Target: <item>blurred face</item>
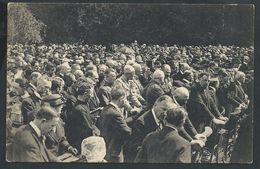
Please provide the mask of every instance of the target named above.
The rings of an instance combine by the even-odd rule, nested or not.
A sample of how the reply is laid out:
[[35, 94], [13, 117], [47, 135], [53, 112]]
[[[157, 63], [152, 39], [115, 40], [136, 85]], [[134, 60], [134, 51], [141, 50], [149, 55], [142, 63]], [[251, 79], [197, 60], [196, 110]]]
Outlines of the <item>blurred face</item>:
[[116, 79], [116, 73], [112, 72], [114, 73], [109, 73], [106, 79], [107, 79], [107, 82], [112, 84]]
[[221, 84], [228, 84], [229, 82], [229, 77], [227, 76], [219, 76], [219, 80]]
[[59, 113], [57, 114], [61, 114], [62, 108], [63, 108], [63, 104], [55, 107], [54, 106], [55, 110]]
[[58, 123], [60, 119], [58, 118], [60, 117], [55, 117], [57, 118], [54, 118], [50, 120], [42, 119], [40, 129], [42, 134], [44, 135], [51, 131], [55, 126], [57, 126]]
[[133, 80], [135, 75], [135, 72], [130, 72], [132, 73], [125, 73], [125, 77], [126, 76], [128, 80]]
[[153, 105], [153, 109], [155, 113], [155, 114], [157, 117], [157, 118], [161, 120], [164, 119], [165, 116], [167, 111], [168, 110], [174, 107], [175, 105], [173, 102], [166, 100], [163, 101], [159, 103], [155, 103], [154, 107]]
[[189, 98], [189, 96], [183, 96], [183, 98], [176, 98], [177, 101], [180, 106], [185, 106], [186, 105]]
[[93, 79], [95, 83], [96, 84], [99, 80], [99, 76], [96, 72], [93, 77]]
[[165, 74], [165, 77], [170, 77], [171, 71], [170, 67], [167, 67], [163, 70]]
[[119, 101], [118, 107], [121, 108], [125, 106], [123, 105], [125, 105], [127, 101], [126, 96], [122, 96], [119, 100], [118, 103]]
[[38, 88], [38, 93], [43, 97], [51, 94], [51, 88], [47, 86], [41, 86], [39, 87]]
[[87, 99], [94, 96], [94, 85], [93, 87], [89, 87], [88, 90], [87, 88], [84, 94], [85, 98]]
[[204, 89], [208, 86], [210, 77], [205, 75], [203, 76], [199, 79], [199, 82], [202, 88]]

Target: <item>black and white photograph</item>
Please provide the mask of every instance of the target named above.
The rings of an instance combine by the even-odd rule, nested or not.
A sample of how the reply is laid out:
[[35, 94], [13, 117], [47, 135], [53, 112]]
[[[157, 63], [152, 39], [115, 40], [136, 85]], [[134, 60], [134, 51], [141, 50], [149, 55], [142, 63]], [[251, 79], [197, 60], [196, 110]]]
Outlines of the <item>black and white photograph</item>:
[[254, 74], [254, 42], [255, 6], [251, 4], [198, 4], [144, 3], [8, 3], [7, 9], [6, 104], [6, 147], [5, 158], [7, 163], [18, 162], [97, 163], [162, 163], [253, 164]]

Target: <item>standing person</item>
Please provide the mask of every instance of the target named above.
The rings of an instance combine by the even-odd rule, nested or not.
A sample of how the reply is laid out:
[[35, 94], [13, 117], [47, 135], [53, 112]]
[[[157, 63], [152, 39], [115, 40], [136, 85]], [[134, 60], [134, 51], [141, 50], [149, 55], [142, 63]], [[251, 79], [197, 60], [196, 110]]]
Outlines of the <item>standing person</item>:
[[88, 101], [93, 95], [94, 86], [94, 82], [90, 79], [86, 78], [84, 82], [81, 82], [81, 84], [79, 84], [77, 95], [77, 100], [75, 104], [75, 106], [72, 111], [71, 117], [69, 120], [69, 125], [70, 129], [67, 134], [68, 139], [72, 146], [79, 150], [81, 149], [81, 144], [82, 140], [90, 136], [97, 135], [99, 135], [99, 131], [95, 125], [94, 126], [93, 121], [90, 115], [90, 110], [88, 105]]
[[130, 137], [131, 133], [132, 132], [130, 127], [128, 127], [126, 122], [123, 116], [122, 107], [123, 109], [126, 99], [126, 91], [122, 88], [118, 86], [112, 89], [111, 94], [111, 101], [109, 105], [104, 108], [101, 114], [100, 120], [101, 132], [101, 136], [104, 137], [106, 144], [107, 152], [105, 158], [108, 162], [115, 162], [120, 163], [124, 161], [123, 150], [123, 146], [126, 140]]
[[58, 113], [53, 109], [49, 107], [44, 106], [36, 113], [35, 118], [35, 119], [28, 124], [20, 127], [16, 133], [13, 140], [12, 147], [12, 162], [59, 162], [59, 160], [50, 152], [47, 149], [44, 143], [45, 139], [45, 135], [53, 129], [53, 127], [57, 125], [59, 121]]
[[148, 134], [143, 141], [142, 146], [138, 153], [136, 157], [135, 162], [139, 162], [168, 163], [191, 163], [191, 144], [185, 139], [178, 134], [178, 130], [182, 127], [186, 120], [187, 112], [182, 107], [178, 106], [168, 110], [166, 113], [165, 124], [164, 128], [162, 130], [158, 130]]

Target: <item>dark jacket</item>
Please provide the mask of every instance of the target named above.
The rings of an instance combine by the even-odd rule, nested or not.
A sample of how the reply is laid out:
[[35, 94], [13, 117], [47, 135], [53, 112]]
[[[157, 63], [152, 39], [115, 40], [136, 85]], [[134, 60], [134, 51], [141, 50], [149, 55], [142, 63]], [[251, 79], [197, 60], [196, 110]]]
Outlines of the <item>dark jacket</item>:
[[131, 136], [127, 143], [126, 148], [126, 158], [127, 162], [133, 162], [135, 158], [139, 148], [141, 147], [143, 140], [147, 134], [158, 129], [158, 125], [156, 123], [151, 110], [150, 110], [146, 112], [136, 120], [132, 126], [132, 131], [133, 131]]
[[107, 106], [111, 100], [111, 87], [108, 85], [104, 84], [103, 86], [102, 84], [98, 91], [97, 95], [100, 101], [100, 106], [103, 107]]
[[111, 104], [109, 104], [109, 105], [105, 107], [101, 113], [100, 121], [100, 127], [101, 135], [104, 139], [106, 143], [106, 155], [105, 159], [109, 162], [122, 162], [123, 156], [123, 146], [126, 140], [128, 139], [132, 132], [130, 128], [127, 126], [126, 122], [123, 117], [122, 113], [115, 107]]
[[28, 123], [27, 125], [21, 126], [16, 133], [12, 144], [12, 162], [58, 162], [58, 159], [50, 152], [47, 149], [39, 137], [33, 129]]
[[142, 147], [138, 153], [136, 157], [135, 162], [161, 163], [190, 163], [191, 161], [191, 147], [190, 143], [179, 135], [177, 130], [166, 126], [162, 130], [158, 130], [147, 135], [144, 140], [142, 144]]
[[60, 120], [57, 126], [56, 127], [56, 132], [52, 131], [46, 135], [46, 140], [45, 142], [46, 146], [53, 154], [57, 156], [61, 155], [67, 151], [69, 146], [70, 146], [69, 142], [68, 142], [66, 137], [65, 134], [64, 127], [65, 123], [60, 119]]
[[164, 94], [164, 91], [161, 86], [154, 81], [151, 81], [151, 82], [147, 88], [146, 89], [145, 97], [144, 97], [147, 102], [148, 109], [149, 108], [151, 108], [157, 99], [158, 98]]
[[71, 145], [79, 150], [81, 150], [81, 144], [82, 140], [90, 136], [91, 136], [98, 130], [94, 124], [90, 116], [90, 111], [88, 106], [87, 103], [77, 100], [76, 104], [75, 102], [75, 107], [72, 112], [71, 118], [69, 123], [70, 125], [70, 131], [67, 136], [69, 141]]
[[199, 83], [195, 83], [193, 87], [191, 88], [190, 97], [187, 104], [187, 110], [189, 113], [190, 120], [191, 120], [194, 126], [199, 133], [202, 132], [205, 126], [205, 125], [209, 125], [209, 124], [214, 117], [215, 119], [215, 117], [210, 110], [211, 105], [212, 103], [210, 95], [207, 91], [207, 89], [205, 93], [204, 90], [200, 85]]
[[40, 106], [40, 102], [36, 98], [34, 99], [31, 97], [27, 97], [29, 98], [25, 98], [22, 102], [21, 108], [21, 112], [23, 117], [23, 123], [26, 124], [27, 124], [34, 119], [34, 116], [33, 111], [37, 110]]

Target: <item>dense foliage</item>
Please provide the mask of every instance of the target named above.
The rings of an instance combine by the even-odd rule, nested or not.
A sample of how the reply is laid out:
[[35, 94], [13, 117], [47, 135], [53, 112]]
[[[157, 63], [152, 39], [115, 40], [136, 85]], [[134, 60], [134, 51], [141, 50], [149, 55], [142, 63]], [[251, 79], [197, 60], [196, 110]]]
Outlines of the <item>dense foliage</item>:
[[[166, 43], [172, 44], [176, 43], [181, 44], [210, 44], [243, 45], [253, 45], [254, 11], [253, 6], [241, 5], [213, 5], [209, 6], [203, 5], [184, 5], [154, 4], [96, 4], [28, 4], [29, 8], [32, 12], [33, 16], [47, 25], [46, 32], [46, 36], [44, 42], [58, 43], [84, 41], [88, 43], [125, 43], [137, 40], [143, 43], [157, 43], [161, 44]], [[32, 30], [37, 31], [37, 29]]]

